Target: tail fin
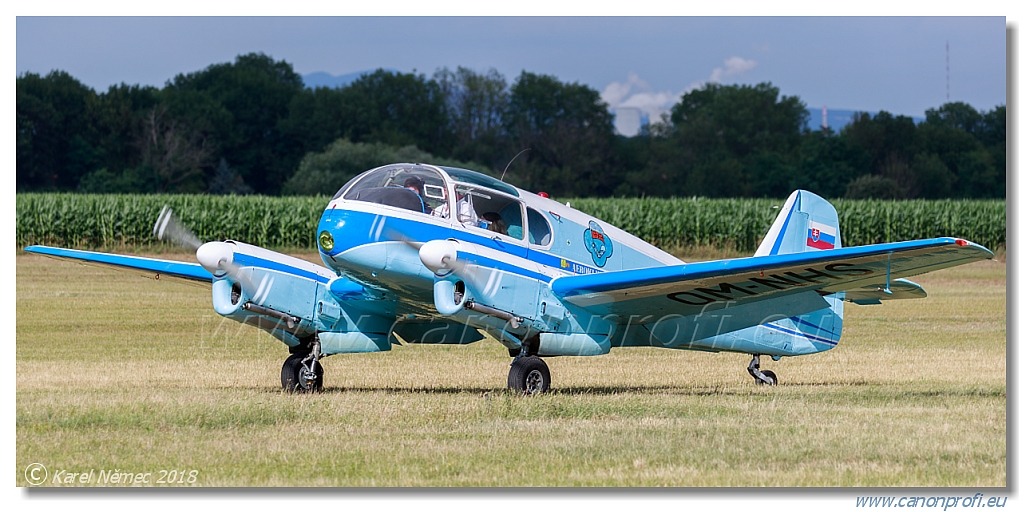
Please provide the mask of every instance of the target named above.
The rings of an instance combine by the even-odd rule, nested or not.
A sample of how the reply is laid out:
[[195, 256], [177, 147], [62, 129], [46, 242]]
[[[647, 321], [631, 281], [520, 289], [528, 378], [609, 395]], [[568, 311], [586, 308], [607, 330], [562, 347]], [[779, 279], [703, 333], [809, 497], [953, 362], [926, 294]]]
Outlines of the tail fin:
[[[842, 247], [838, 215], [833, 205], [824, 199], [807, 191], [797, 190], [790, 195], [766, 236], [756, 251], [754, 256], [768, 256], [830, 249]], [[794, 339], [794, 343], [810, 343], [808, 352], [827, 350], [838, 344], [842, 330], [844, 292], [824, 297], [829, 306], [820, 310], [775, 322], [774, 329], [781, 329]]]
[[766, 236], [756, 251], [755, 256], [777, 255], [838, 248], [842, 246], [837, 212], [829, 202], [813, 193], [798, 189], [790, 195]]

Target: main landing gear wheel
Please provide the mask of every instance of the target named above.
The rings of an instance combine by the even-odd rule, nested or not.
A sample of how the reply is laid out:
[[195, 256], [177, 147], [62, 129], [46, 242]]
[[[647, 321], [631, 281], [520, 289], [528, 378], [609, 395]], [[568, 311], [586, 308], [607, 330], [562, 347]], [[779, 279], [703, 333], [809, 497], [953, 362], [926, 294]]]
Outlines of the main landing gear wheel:
[[289, 356], [283, 364], [281, 372], [281, 381], [283, 390], [290, 393], [298, 393], [321, 392], [323, 388], [323, 368], [318, 361], [309, 354], [297, 353]]
[[529, 356], [525, 357], [518, 357], [512, 362], [508, 377], [508, 388], [529, 395], [547, 392], [550, 388], [551, 381], [550, 372], [545, 362], [537, 356]]
[[758, 385], [778, 385], [778, 380], [776, 374], [770, 370], [761, 371], [759, 362], [760, 354], [754, 354], [747, 368], [748, 372], [754, 379]]

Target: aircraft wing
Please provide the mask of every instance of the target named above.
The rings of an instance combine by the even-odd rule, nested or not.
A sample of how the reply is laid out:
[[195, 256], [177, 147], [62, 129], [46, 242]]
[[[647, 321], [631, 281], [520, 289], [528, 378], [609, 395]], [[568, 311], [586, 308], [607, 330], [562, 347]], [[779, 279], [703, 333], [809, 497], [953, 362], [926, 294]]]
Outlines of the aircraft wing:
[[856, 292], [855, 297], [868, 304], [879, 296], [899, 298], [923, 295], [914, 290], [915, 284], [899, 279], [983, 259], [991, 259], [993, 254], [982, 246], [956, 238], [929, 239], [779, 255], [761, 256], [555, 278], [550, 284], [552, 292], [561, 299], [595, 314], [618, 315], [625, 321], [630, 317], [658, 315], [695, 315], [732, 308], [742, 311], [756, 311], [758, 315], [799, 315], [827, 305], [820, 297], [842, 291]]
[[160, 259], [69, 249], [57, 248], [45, 246], [28, 246], [25, 251], [38, 254], [65, 259], [71, 259], [87, 264], [92, 264], [134, 271], [153, 279], [173, 278], [208, 284], [212, 283], [214, 277], [198, 263], [194, 263]]

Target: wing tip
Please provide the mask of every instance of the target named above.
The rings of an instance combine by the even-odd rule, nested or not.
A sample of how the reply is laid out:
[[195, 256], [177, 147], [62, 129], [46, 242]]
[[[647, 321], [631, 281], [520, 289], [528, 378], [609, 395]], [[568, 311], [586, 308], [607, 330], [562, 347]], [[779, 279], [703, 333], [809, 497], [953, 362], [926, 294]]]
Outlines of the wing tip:
[[993, 259], [995, 256], [994, 252], [986, 247], [962, 238], [950, 238], [953, 244], [962, 248], [979, 252], [983, 254], [985, 259]]

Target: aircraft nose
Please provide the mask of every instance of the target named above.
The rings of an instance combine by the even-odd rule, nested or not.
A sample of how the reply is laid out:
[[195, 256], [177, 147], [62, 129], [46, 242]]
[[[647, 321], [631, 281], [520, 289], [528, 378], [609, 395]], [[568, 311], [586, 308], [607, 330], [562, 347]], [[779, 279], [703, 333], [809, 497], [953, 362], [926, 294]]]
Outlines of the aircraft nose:
[[440, 274], [449, 272], [454, 269], [457, 258], [457, 247], [454, 242], [447, 240], [433, 240], [423, 244], [419, 250], [419, 256], [423, 264], [429, 269], [436, 274]]
[[196, 252], [196, 257], [202, 267], [215, 276], [220, 277], [224, 276], [227, 272], [225, 265], [232, 263], [234, 252], [232, 245], [224, 242], [207, 242], [199, 247]]

